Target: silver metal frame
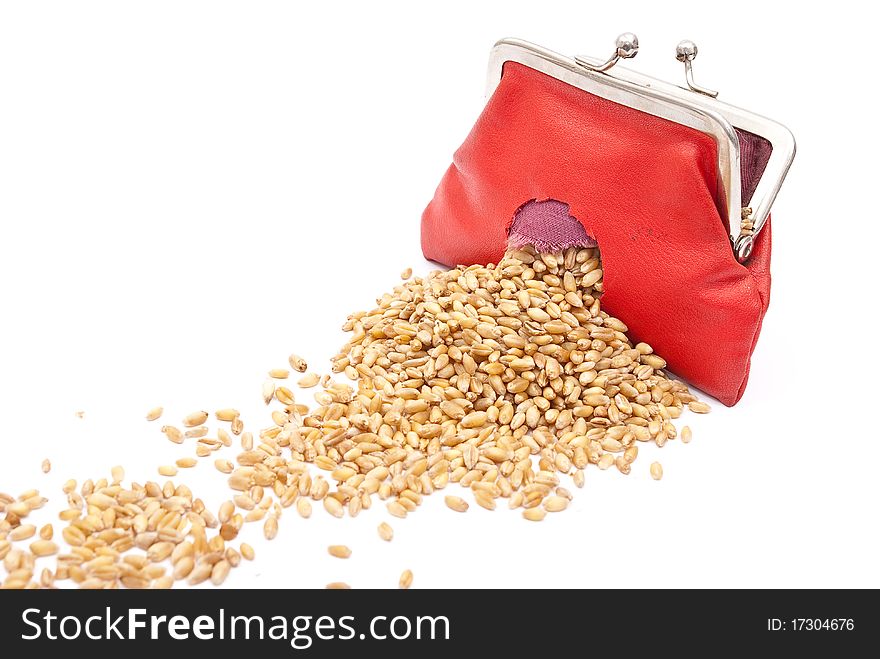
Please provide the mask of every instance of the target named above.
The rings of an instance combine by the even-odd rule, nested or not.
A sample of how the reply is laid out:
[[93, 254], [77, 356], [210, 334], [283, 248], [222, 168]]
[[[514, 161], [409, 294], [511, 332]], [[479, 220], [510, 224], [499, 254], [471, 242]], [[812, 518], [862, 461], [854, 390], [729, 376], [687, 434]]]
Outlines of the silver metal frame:
[[[727, 215], [731, 241], [739, 262], [747, 261], [754, 238], [764, 226], [772, 205], [795, 155], [795, 141], [790, 131], [779, 123], [696, 92], [617, 66], [612, 73], [593, 70], [588, 65], [600, 68], [606, 60], [579, 56], [577, 60], [520, 39], [503, 39], [496, 43], [490, 54], [486, 91], [488, 98], [500, 83], [505, 62], [513, 61], [534, 69], [594, 95], [701, 131], [713, 137], [717, 145], [718, 189], [719, 199]], [[740, 236], [741, 201], [740, 146], [734, 126], [767, 139], [772, 144], [772, 154], [750, 203], [752, 209], [753, 235]]]

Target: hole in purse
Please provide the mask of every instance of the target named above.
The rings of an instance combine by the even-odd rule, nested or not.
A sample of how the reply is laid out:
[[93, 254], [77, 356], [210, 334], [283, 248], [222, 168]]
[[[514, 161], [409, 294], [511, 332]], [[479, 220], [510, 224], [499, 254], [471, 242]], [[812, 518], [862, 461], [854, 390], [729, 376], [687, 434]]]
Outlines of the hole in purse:
[[554, 199], [540, 201], [532, 199], [518, 208], [514, 215], [513, 220], [508, 230], [508, 242], [511, 247], [516, 248], [532, 245], [540, 252], [556, 252], [571, 247], [596, 247], [597, 243], [585, 230], [579, 221], [570, 215], [568, 204]]

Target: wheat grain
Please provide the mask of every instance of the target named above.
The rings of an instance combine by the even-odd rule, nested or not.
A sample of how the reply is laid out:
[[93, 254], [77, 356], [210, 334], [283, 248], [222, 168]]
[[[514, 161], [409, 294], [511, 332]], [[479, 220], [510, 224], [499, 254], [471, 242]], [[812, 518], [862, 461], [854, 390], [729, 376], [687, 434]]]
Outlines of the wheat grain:
[[213, 567], [210, 578], [213, 585], [218, 586], [224, 582], [228, 576], [232, 567], [229, 561], [224, 559], [217, 562]]
[[546, 512], [559, 512], [565, 510], [568, 506], [569, 499], [561, 496], [552, 496], [547, 498], [543, 501], [543, 505]]
[[276, 517], [270, 517], [265, 520], [263, 529], [264, 537], [268, 540], [273, 540], [277, 536], [278, 530], [278, 523]]
[[319, 381], [319, 376], [314, 373], [309, 373], [297, 381], [297, 385], [302, 388], [309, 388], [313, 387], [317, 385]]
[[264, 401], [267, 405], [273, 400], [275, 392], [275, 383], [271, 380], [267, 380], [262, 386], [262, 397]]
[[302, 373], [307, 371], [308, 367], [307, 362], [302, 358], [295, 354], [291, 354], [288, 359], [289, 363], [292, 368], [298, 372]]
[[207, 421], [209, 415], [207, 411], [196, 411], [198, 412], [193, 412], [184, 417], [183, 421], [183, 425], [190, 428], [202, 425]]
[[323, 497], [323, 503], [325, 510], [333, 516], [339, 518], [343, 517], [344, 513], [344, 509], [341, 503], [336, 499], [332, 497]]
[[231, 422], [240, 416], [240, 412], [238, 410], [231, 408], [224, 408], [216, 411], [215, 414], [216, 419], [223, 422]]
[[177, 428], [169, 425], [164, 425], [166, 426], [162, 426], [161, 430], [168, 440], [174, 443], [179, 444], [183, 443], [184, 439], [183, 433]]
[[30, 544], [29, 549], [34, 556], [41, 557], [49, 556], [58, 553], [58, 547], [54, 542], [47, 540], [39, 540]]
[[8, 538], [13, 541], [20, 541], [28, 539], [34, 536], [37, 530], [36, 526], [29, 524], [22, 524], [8, 533]]
[[330, 545], [328, 548], [328, 553], [332, 556], [337, 558], [346, 559], [351, 556], [351, 549], [344, 545]]
[[413, 579], [413, 574], [411, 570], [408, 569], [403, 571], [399, 579], [399, 589], [409, 589], [412, 583]]
[[541, 521], [546, 517], [546, 512], [543, 508], [537, 507], [532, 507], [524, 510], [522, 514], [524, 518], [530, 521]]

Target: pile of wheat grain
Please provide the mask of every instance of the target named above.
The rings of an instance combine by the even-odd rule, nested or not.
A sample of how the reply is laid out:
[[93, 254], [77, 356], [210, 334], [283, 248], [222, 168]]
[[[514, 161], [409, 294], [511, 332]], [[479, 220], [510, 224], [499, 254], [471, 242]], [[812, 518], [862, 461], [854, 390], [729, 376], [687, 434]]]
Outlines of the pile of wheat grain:
[[[66, 524], [61, 535], [72, 548], [34, 580], [36, 559], [58, 554], [50, 524], [26, 550], [14, 546], [37, 533], [24, 518], [47, 501], [34, 490], [15, 498], [0, 493], [0, 555], [7, 572], [3, 588], [51, 587], [68, 578], [82, 587], [169, 587], [176, 581], [223, 583], [230, 570], [255, 554], [250, 546], [231, 547], [244, 523], [262, 522], [265, 539], [275, 538], [283, 511], [292, 505], [301, 517], [311, 517], [313, 501], [335, 517], [354, 516], [381, 499], [392, 516], [402, 518], [417, 510], [424, 497], [454, 484], [471, 490], [475, 503], [493, 511], [500, 500], [532, 522], [566, 509], [572, 497], [563, 480], [582, 487], [588, 465], [629, 474], [642, 441], [662, 446], [678, 434], [673, 422], [686, 407], [700, 414], [710, 409], [665, 372], [666, 364], [646, 343], [631, 344], [625, 324], [601, 310], [602, 272], [598, 250], [577, 248], [545, 255], [526, 248], [508, 252], [498, 265], [460, 267], [419, 278], [403, 272], [404, 282], [378, 300], [374, 310], [352, 314], [343, 327], [352, 337], [332, 362], [334, 373], [346, 375], [353, 385], [308, 372], [306, 360], [292, 354], [289, 360], [303, 390], [319, 386], [313, 407], [296, 401], [287, 369], [273, 369], [261, 392], [266, 403], [277, 405], [271, 412], [272, 425], [252, 434], [235, 409], [218, 409], [216, 437], [209, 437], [208, 412], [198, 411], [183, 418], [184, 429], [165, 424], [161, 430], [172, 443], [196, 442], [195, 453], [158, 469], [166, 477], [232, 446], [237, 435], [241, 448], [234, 459], [214, 458], [235, 494], [220, 505], [216, 516], [183, 485], [149, 483], [123, 488], [120, 469], [108, 480], [65, 485], [68, 507], [58, 515]], [[468, 502], [451, 493], [444, 498], [449, 509], [465, 513]], [[390, 542], [394, 531], [383, 521], [378, 536]], [[349, 548], [333, 545], [330, 555], [347, 558]], [[659, 463], [652, 463], [649, 474], [658, 481], [663, 475]], [[146, 415], [151, 422], [161, 417], [164, 410], [156, 407]], [[408, 570], [400, 578], [402, 588], [413, 582]], [[681, 440], [690, 441], [690, 429], [684, 427]]]

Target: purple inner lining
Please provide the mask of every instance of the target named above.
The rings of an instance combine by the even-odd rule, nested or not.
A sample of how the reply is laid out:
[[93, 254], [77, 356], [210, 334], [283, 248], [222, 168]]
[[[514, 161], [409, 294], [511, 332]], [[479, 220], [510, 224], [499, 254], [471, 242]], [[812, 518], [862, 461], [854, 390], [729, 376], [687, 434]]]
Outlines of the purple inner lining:
[[770, 142], [762, 137], [737, 128], [736, 131], [740, 144], [741, 170], [741, 189], [742, 205], [746, 206], [750, 201], [765, 170], [772, 153], [772, 146]]
[[552, 199], [540, 201], [532, 200], [520, 207], [515, 214], [509, 230], [509, 245], [516, 248], [531, 244], [540, 252], [556, 252], [571, 247], [596, 247], [596, 241], [588, 235], [580, 222], [570, 215], [568, 204]]

